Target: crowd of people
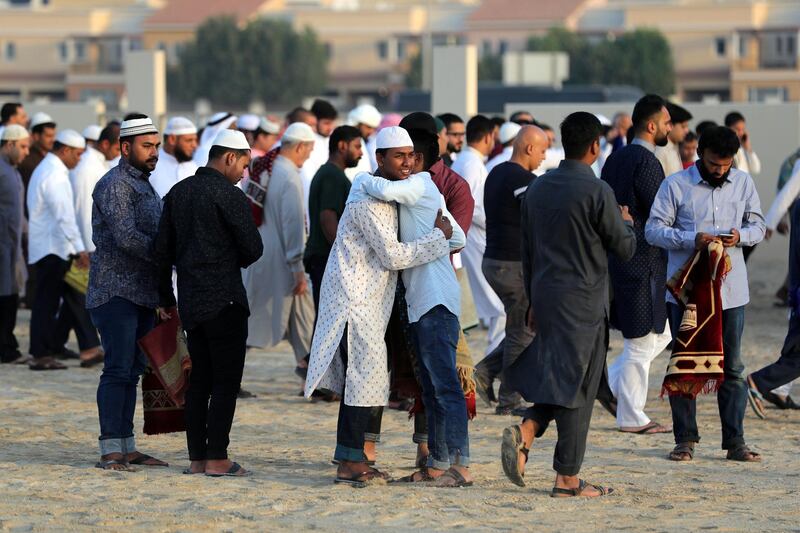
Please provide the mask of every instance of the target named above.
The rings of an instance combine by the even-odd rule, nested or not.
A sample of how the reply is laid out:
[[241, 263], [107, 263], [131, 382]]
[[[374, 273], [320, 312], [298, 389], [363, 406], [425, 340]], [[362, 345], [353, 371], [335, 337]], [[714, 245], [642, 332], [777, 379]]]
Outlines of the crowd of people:
[[[690, 111], [657, 95], [647, 95], [612, 119], [582, 111], [569, 114], [559, 126], [560, 147], [554, 129], [523, 111], [504, 117], [380, 113], [373, 105], [360, 105], [344, 117], [325, 99], [291, 110], [284, 119], [219, 112], [200, 129], [186, 117], [171, 117], [161, 133], [151, 117], [137, 113], [79, 132], [61, 127], [45, 112], [29, 116], [21, 103], [5, 103], [0, 118], [0, 361], [42, 371], [67, 369], [63, 359], [78, 358], [82, 368], [103, 364], [97, 392], [100, 468], [118, 471], [167, 463], [137, 450], [133, 423], [138, 383], [149, 362], [137, 342], [160, 322], [179, 316], [192, 364], [184, 410], [190, 465], [183, 473], [241, 477], [251, 473], [227, 456], [237, 399], [254, 396], [241, 387], [248, 348], [270, 348], [287, 339], [305, 398], [340, 403], [335, 448], [336, 482], [363, 488], [375, 480], [463, 488], [476, 482], [470, 472], [469, 426], [479, 397], [499, 416], [519, 416], [522, 423], [506, 427], [500, 440], [502, 468], [510, 481], [522, 486], [529, 449], [554, 421], [557, 427], [552, 497], [604, 496], [614, 489], [579, 479], [595, 399], [615, 417], [619, 431], [642, 435], [673, 433], [676, 443], [669, 460], [691, 461], [700, 438], [696, 420], [696, 395], [704, 391], [717, 393], [724, 448], [730, 461], [755, 462], [762, 457], [745, 444], [744, 417], [748, 402], [758, 417], [766, 418], [765, 401], [782, 408], [798, 408], [790, 396], [790, 383], [800, 375], [800, 254], [800, 219], [792, 205], [800, 193], [800, 149], [782, 166], [777, 198], [764, 217], [753, 179], [761, 167], [741, 113], [731, 112], [722, 125], [702, 120], [692, 132]], [[775, 364], [745, 376], [740, 346], [749, 296], [746, 259], [760, 241], [791, 230], [788, 276], [775, 297], [792, 311], [785, 346]], [[375, 467], [385, 406], [411, 412], [417, 471], [398, 480]], [[672, 352], [663, 389], [669, 396], [673, 421], [654, 422], [645, 412], [651, 363], [669, 346]], [[18, 307], [30, 307], [30, 348], [24, 355], [14, 335]], [[488, 332], [484, 353], [472, 357], [464, 332], [477, 325]], [[623, 334], [623, 351], [606, 367], [610, 326]], [[65, 346], [74, 330], [80, 353]], [[711, 287], [710, 296], [690, 292], [699, 285]], [[705, 260], [719, 270], [693, 268]]]

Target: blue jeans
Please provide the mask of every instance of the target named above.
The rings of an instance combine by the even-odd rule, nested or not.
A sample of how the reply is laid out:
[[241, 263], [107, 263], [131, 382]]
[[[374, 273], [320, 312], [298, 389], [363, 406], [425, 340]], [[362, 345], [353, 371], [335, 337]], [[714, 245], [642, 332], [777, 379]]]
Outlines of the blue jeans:
[[114, 297], [107, 303], [89, 310], [92, 321], [100, 334], [105, 355], [104, 364], [97, 393], [97, 400], [100, 423], [100, 444], [101, 456], [113, 453], [130, 453], [136, 450], [134, 436], [133, 420], [137, 397], [137, 387], [139, 379], [146, 367], [146, 358], [136, 342], [153, 328], [155, 323], [154, 310], [139, 306], [123, 298]]
[[[724, 355], [724, 380], [718, 392], [717, 396], [722, 429], [722, 449], [734, 449], [745, 443], [744, 436], [743, 423], [747, 402], [747, 389], [744, 377], [744, 366], [741, 356], [741, 338], [744, 324], [745, 306], [723, 310], [722, 319], [723, 351]], [[677, 396], [670, 396], [675, 442], [699, 442], [700, 438], [696, 420], [696, 400]], [[668, 311], [673, 338], [677, 337], [683, 313], [677, 304], [668, 303]]]
[[445, 470], [452, 465], [469, 466], [468, 418], [464, 394], [456, 368], [456, 350], [459, 334], [459, 319], [444, 306], [440, 305], [430, 310], [416, 322], [410, 325], [413, 338], [419, 359], [420, 379], [423, 391], [422, 396], [428, 424], [428, 443], [430, 451], [428, 467]]

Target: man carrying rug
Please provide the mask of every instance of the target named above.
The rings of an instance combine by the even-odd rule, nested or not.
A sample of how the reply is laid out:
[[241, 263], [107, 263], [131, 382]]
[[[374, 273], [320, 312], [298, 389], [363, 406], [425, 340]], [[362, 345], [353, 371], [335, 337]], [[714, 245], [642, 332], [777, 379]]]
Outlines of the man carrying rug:
[[[666, 179], [655, 197], [645, 229], [645, 237], [650, 244], [668, 250], [668, 277], [673, 277], [693, 255], [696, 249], [707, 248], [710, 243], [717, 241], [723, 244], [731, 265], [720, 286], [722, 309], [715, 309], [711, 315], [721, 314], [721, 339], [724, 377], [720, 376], [704, 390], [718, 390], [719, 411], [722, 424], [722, 448], [727, 450], [727, 459], [739, 461], [760, 461], [760, 455], [749, 450], [744, 439], [743, 419], [747, 403], [747, 390], [740, 350], [744, 319], [744, 309], [749, 300], [747, 273], [741, 247], [755, 245], [764, 238], [765, 226], [755, 185], [748, 173], [732, 167], [733, 159], [740, 146], [735, 133], [723, 126], [707, 129], [700, 138], [698, 149], [699, 159], [695, 165]], [[719, 364], [718, 358], [704, 357], [702, 361], [686, 361], [674, 366], [682, 344], [676, 340], [673, 356], [664, 385], [670, 397], [676, 446], [669, 456], [672, 461], [687, 461], [692, 460], [696, 443], [700, 440], [696, 419], [696, 387], [692, 390], [687, 385], [707, 378], [691, 374], [707, 374], [710, 365]], [[679, 307], [673, 295], [668, 292], [667, 301], [673, 337], [678, 339], [680, 330], [702, 325], [704, 314]], [[710, 344], [703, 343], [698, 351], [704, 351]], [[698, 325], [693, 323], [691, 314], [701, 321]]]

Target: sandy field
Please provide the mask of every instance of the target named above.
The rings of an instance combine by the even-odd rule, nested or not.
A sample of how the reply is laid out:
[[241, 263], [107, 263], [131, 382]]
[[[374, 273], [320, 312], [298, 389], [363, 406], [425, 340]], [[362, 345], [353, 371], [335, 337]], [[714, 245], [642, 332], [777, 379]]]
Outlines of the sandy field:
[[[475, 487], [454, 490], [419, 487], [376, 486], [361, 490], [332, 484], [336, 469], [330, 462], [335, 441], [337, 405], [308, 403], [297, 395], [299, 388], [289, 347], [283, 343], [273, 350], [250, 353], [243, 385], [259, 397], [240, 401], [232, 433], [231, 457], [256, 473], [245, 479], [220, 479], [180, 475], [188, 463], [183, 434], [149, 437], [138, 434], [140, 449], [170, 462], [170, 468], [145, 468], [135, 473], [104, 472], [96, 469], [98, 427], [95, 398], [99, 369], [80, 369], [74, 361], [67, 372], [32, 372], [21, 366], [0, 366], [0, 531], [74, 531], [117, 530], [156, 531], [393, 530], [623, 530], [800, 531], [800, 411], [769, 411], [768, 421], [757, 420], [748, 407], [745, 423], [747, 443], [765, 456], [761, 465], [727, 462], [720, 447], [720, 427], [715, 398], [703, 396], [698, 405], [702, 441], [692, 463], [675, 464], [665, 458], [672, 445], [672, 435], [636, 436], [617, 432], [612, 418], [596, 404], [582, 476], [590, 481], [611, 485], [619, 491], [613, 496], [593, 500], [549, 498], [554, 430], [535, 443], [528, 466], [526, 488], [518, 488], [505, 479], [499, 461], [500, 435], [513, 418], [496, 416], [484, 404], [469, 428]], [[760, 259], [756, 253], [752, 266], [752, 301], [747, 314], [743, 351], [749, 371], [774, 359], [779, 352], [786, 329], [786, 311], [773, 307], [771, 296], [785, 273], [783, 263]], [[412, 425], [404, 413], [386, 410], [378, 465], [398, 477], [411, 472], [416, 450], [411, 441]], [[653, 364], [648, 412], [656, 421], [670, 422], [668, 402], [657, 399], [667, 359], [666, 352]], [[23, 348], [27, 349], [28, 312], [20, 313], [18, 332]], [[468, 337], [475, 354], [482, 353], [486, 337], [475, 332]], [[610, 359], [620, 351], [620, 336], [614, 336]], [[136, 422], [137, 432], [143, 425], [139, 408]]]

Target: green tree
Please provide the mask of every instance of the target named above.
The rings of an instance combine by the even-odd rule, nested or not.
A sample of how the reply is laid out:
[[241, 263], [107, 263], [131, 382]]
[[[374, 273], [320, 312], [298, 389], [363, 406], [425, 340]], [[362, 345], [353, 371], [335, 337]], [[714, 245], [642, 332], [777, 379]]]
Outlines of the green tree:
[[325, 50], [311, 30], [296, 33], [287, 22], [261, 19], [252, 21], [241, 29], [230, 16], [208, 19], [198, 29], [195, 39], [184, 48], [179, 57], [179, 64], [169, 72], [168, 90], [171, 97], [183, 101], [205, 98], [218, 105], [244, 106], [255, 100], [271, 103], [289, 104], [306, 95], [317, 94], [325, 88], [327, 59]]

